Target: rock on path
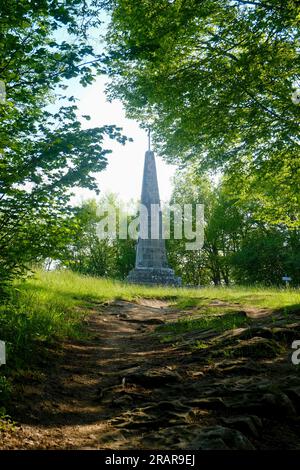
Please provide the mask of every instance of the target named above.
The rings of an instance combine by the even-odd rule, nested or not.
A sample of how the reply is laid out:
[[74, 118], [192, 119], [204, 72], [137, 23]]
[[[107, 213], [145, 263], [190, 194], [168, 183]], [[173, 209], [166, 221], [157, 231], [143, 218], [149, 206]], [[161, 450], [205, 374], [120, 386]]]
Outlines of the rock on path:
[[[89, 334], [89, 340], [64, 342], [60, 354], [41, 366], [41, 374], [26, 377], [19, 383], [11, 411], [18, 423], [17, 429], [1, 433], [0, 449], [300, 449], [300, 380], [299, 367], [291, 365], [290, 346], [292, 338], [300, 337], [300, 325], [299, 314], [291, 314], [288, 320], [279, 314], [265, 315], [251, 311], [251, 326], [221, 333], [205, 331], [182, 335], [179, 342], [164, 344], [155, 330], [159, 324], [176, 320], [183, 314], [161, 302], [142, 301], [138, 303], [118, 302], [95, 306], [86, 323]], [[207, 347], [203, 349], [191, 348], [191, 342], [198, 340], [207, 341]]]

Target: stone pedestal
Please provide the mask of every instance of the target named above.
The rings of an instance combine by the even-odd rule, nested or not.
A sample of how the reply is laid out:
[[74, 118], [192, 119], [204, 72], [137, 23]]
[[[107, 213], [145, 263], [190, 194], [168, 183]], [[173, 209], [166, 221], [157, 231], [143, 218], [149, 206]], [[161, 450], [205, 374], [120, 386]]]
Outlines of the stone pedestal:
[[169, 268], [144, 268], [138, 267], [131, 270], [127, 278], [128, 282], [136, 284], [158, 285], [181, 286], [181, 278], [176, 276], [173, 269]]

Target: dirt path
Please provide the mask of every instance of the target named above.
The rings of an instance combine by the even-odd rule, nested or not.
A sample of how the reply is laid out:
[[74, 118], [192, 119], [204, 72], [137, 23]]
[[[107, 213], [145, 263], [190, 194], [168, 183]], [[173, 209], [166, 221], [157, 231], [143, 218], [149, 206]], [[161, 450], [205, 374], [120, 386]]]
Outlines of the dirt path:
[[[163, 343], [154, 331], [157, 325], [177, 319], [181, 314], [163, 303], [146, 301], [139, 304], [127, 302], [117, 302], [104, 306], [96, 306], [87, 321], [89, 340], [64, 342], [58, 362], [44, 365], [45, 375], [28, 377], [20, 384], [19, 395], [13, 404], [14, 416], [19, 424], [16, 430], [2, 433], [0, 444], [1, 449], [175, 449], [179, 448], [202, 449], [225, 448], [229, 449], [280, 448], [300, 449], [300, 385], [299, 368], [292, 365], [289, 357], [288, 344], [300, 330], [299, 315], [290, 318], [289, 325], [285, 324], [282, 316], [255, 320], [251, 327], [221, 334], [210, 331], [195, 332], [198, 341], [207, 342], [207, 347], [191, 350], [189, 334], [180, 344]], [[267, 322], [279, 331], [275, 335]]]

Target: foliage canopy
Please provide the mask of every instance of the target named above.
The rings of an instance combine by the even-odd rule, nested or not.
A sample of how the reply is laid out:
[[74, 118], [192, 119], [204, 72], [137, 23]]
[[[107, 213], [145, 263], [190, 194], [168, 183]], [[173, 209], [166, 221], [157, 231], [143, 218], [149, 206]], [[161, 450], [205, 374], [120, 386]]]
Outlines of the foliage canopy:
[[292, 103], [293, 87], [299, 86], [299, 3], [293, 0], [280, 1], [276, 0], [163, 0], [156, 2], [149, 0], [116, 0], [111, 2], [112, 19], [108, 37], [109, 45], [108, 70], [113, 80], [110, 89], [110, 96], [121, 98], [130, 117], [141, 119], [144, 125], [151, 125], [155, 134], [156, 146], [160, 154], [170, 161], [186, 165], [196, 161], [199, 172], [220, 170], [230, 175], [233, 190], [243, 201], [250, 192], [256, 197], [256, 214], [270, 222], [299, 226], [300, 163], [299, 154], [299, 123], [300, 107]]
[[101, 1], [68, 0], [64, 2], [54, 0], [9, 0], [0, 3], [0, 79], [6, 90], [6, 98], [0, 101], [0, 222], [0, 277], [2, 282], [22, 272], [31, 261], [48, 256], [54, 257], [67, 242], [72, 232], [69, 219], [73, 213], [69, 203], [71, 189], [79, 186], [97, 190], [94, 174], [105, 168], [109, 151], [103, 148], [103, 138], [107, 135], [124, 143], [126, 139], [120, 134], [120, 130], [114, 126], [106, 126], [95, 128], [82, 128], [74, 97], [64, 94], [69, 79], [75, 79], [85, 86], [91, 83], [96, 75], [102, 71], [102, 56], [89, 42], [89, 31], [93, 28], [101, 28]]

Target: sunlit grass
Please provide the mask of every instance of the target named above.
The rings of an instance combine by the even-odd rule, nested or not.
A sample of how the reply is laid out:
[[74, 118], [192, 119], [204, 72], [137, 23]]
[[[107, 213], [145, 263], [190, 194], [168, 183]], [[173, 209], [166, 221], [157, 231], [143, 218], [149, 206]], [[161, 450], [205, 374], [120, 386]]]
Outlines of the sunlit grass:
[[[177, 331], [181, 329], [185, 331], [196, 328], [234, 328], [236, 321], [240, 326], [240, 318], [233, 315], [243, 308], [254, 306], [263, 308], [293, 310], [300, 308], [300, 291], [295, 289], [284, 289], [253, 287], [205, 287], [196, 289], [168, 287], [151, 287], [129, 284], [114, 280], [80, 275], [66, 270], [46, 272], [39, 271], [30, 279], [22, 283], [17, 283], [9, 304], [0, 307], [0, 330], [2, 325], [3, 339], [9, 342], [14, 353], [20, 350], [25, 358], [31, 354], [31, 346], [36, 341], [48, 341], [53, 339], [80, 336], [82, 332], [81, 324], [83, 316], [89, 313], [89, 307], [98, 305], [100, 313], [102, 304], [108, 301], [119, 300], [136, 301], [142, 298], [165, 299], [181, 311], [185, 310], [189, 311], [185, 320], [178, 323], [174, 327]], [[219, 306], [211, 306], [214, 300], [222, 301], [226, 304]], [[222, 319], [211, 317], [223, 313], [227, 313]], [[196, 315], [202, 318], [190, 319], [191, 315]]]
[[[30, 279], [24, 282], [18, 282], [10, 300], [0, 306], [0, 327], [1, 339], [7, 342], [9, 355], [19, 362], [26, 361], [33, 353], [35, 344], [70, 337], [78, 337], [83, 334], [82, 319], [89, 311], [88, 307], [98, 304], [101, 312], [101, 304], [108, 301], [121, 300], [135, 301], [141, 298], [151, 298], [167, 300], [180, 310], [191, 310], [189, 316], [200, 313], [204, 318], [186, 321], [175, 327], [187, 329], [215, 327], [213, 328], [235, 327], [224, 323], [224, 319], [211, 318], [212, 309], [216, 313], [225, 313], [226, 309], [232, 309], [232, 313], [248, 306], [254, 306], [275, 309], [298, 309], [300, 305], [300, 291], [295, 289], [287, 289], [244, 287], [208, 287], [196, 289], [168, 287], [151, 287], [128, 284], [124, 282], [86, 276], [81, 276], [72, 272], [63, 270], [50, 272], [38, 272]], [[213, 307], [209, 306], [214, 299], [227, 303], [223, 306]], [[225, 318], [234, 320], [229, 311]]]
[[[101, 306], [104, 302], [116, 300], [136, 301], [141, 298], [166, 300], [180, 311], [187, 311], [186, 317], [173, 324], [169, 323], [162, 332], [163, 339], [168, 342], [184, 332], [211, 328], [221, 330], [238, 327], [248, 321], [238, 313], [242, 308], [253, 306], [274, 309], [295, 310], [300, 308], [300, 291], [296, 289], [284, 289], [253, 287], [205, 287], [196, 289], [168, 287], [152, 287], [133, 285], [123, 282], [80, 275], [63, 270], [51, 272], [36, 272], [34, 276], [24, 282], [16, 282], [10, 296], [0, 306], [0, 339], [6, 341], [8, 354], [6, 366], [2, 366], [0, 372], [2, 379], [2, 391], [0, 395], [0, 406], [5, 397], [3, 384], [7, 384], [5, 391], [9, 392], [9, 383], [4, 376], [10, 377], [12, 372], [24, 368], [29, 369], [36, 360], [47, 350], [47, 346], [65, 338], [87, 338], [82, 319], [95, 307], [101, 315]], [[214, 306], [213, 300], [224, 301], [224, 305]]]
[[300, 290], [296, 289], [253, 287], [205, 287], [196, 289], [168, 287], [153, 287], [134, 285], [112, 280], [79, 275], [68, 271], [55, 271], [53, 272], [39, 272], [31, 279], [22, 285], [18, 284], [20, 295], [26, 304], [34, 304], [39, 303], [61, 308], [64, 310], [86, 302], [102, 302], [120, 299], [129, 301], [144, 298], [166, 299], [182, 308], [196, 307], [209, 304], [212, 300], [219, 300], [230, 303], [245, 306], [254, 306], [273, 309], [282, 308], [300, 308]]
[[170, 339], [172, 334], [181, 334], [186, 333], [191, 331], [204, 330], [209, 330], [211, 329], [220, 332], [231, 329], [239, 328], [248, 324], [249, 320], [245, 315], [234, 312], [225, 311], [227, 312], [222, 312], [222, 315], [213, 314], [201, 315], [201, 317], [195, 318], [190, 316], [171, 323], [167, 323], [166, 325], [160, 326], [157, 329], [158, 332], [165, 332], [170, 335]]

